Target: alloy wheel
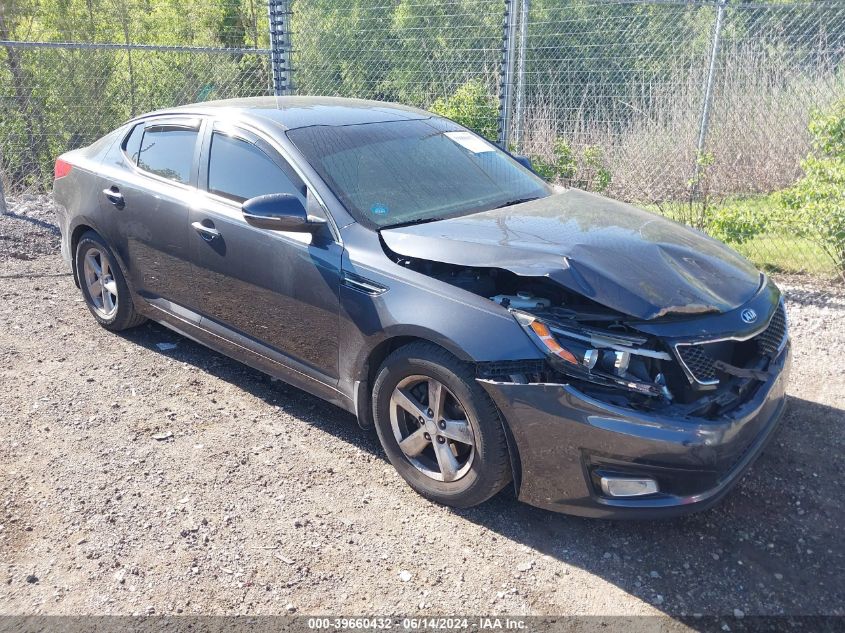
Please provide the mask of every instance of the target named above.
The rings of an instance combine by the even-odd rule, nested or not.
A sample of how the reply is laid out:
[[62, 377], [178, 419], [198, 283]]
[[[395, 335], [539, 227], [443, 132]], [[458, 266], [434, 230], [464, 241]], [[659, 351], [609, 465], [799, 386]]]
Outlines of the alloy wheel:
[[108, 257], [102, 250], [93, 247], [88, 249], [84, 256], [83, 265], [84, 279], [88, 295], [97, 314], [104, 319], [111, 319], [117, 311], [118, 307], [117, 285], [112, 273], [112, 265]]
[[423, 474], [437, 481], [448, 482], [457, 481], [469, 472], [475, 453], [476, 432], [472, 421], [459, 401], [447, 387], [437, 380], [427, 376], [415, 375], [404, 378], [393, 391], [390, 402], [390, 416], [393, 432], [400, 449], [408, 461]]

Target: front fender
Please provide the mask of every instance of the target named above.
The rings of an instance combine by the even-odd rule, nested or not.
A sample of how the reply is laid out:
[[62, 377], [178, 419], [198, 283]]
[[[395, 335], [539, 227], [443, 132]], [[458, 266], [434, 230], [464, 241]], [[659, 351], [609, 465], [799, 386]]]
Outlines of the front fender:
[[444, 348], [461, 360], [469, 362], [543, 359], [542, 353], [508, 312], [491, 301], [456, 287], [396, 265], [381, 253], [380, 261], [364, 263], [345, 254], [343, 264], [344, 272], [353, 274], [385, 289], [380, 295], [368, 294], [354, 287], [340, 285], [340, 377], [348, 377], [353, 381], [366, 379], [369, 359], [372, 352], [387, 340], [402, 337], [427, 340]]

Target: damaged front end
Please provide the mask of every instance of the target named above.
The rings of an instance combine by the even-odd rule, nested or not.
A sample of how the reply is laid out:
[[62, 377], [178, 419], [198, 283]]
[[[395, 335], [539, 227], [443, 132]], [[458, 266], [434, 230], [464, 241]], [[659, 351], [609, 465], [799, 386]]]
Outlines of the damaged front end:
[[[545, 508], [589, 516], [662, 517], [708, 507], [724, 495], [764, 447], [784, 411], [790, 358], [785, 312], [778, 289], [739, 254], [700, 233], [638, 209], [587, 193], [571, 190], [536, 201], [451, 219], [379, 230], [382, 250], [397, 265], [443, 283], [429, 284], [409, 275], [419, 285], [476, 308], [483, 306], [509, 324], [506, 331], [464, 321], [460, 335], [472, 341], [477, 378], [497, 407], [508, 430], [518, 499]], [[436, 316], [442, 320], [461, 314], [448, 310]]]
[[787, 342], [784, 305], [780, 302], [760, 332], [750, 337], [741, 336], [711, 340], [689, 341], [696, 336], [677, 339], [645, 334], [637, 330], [636, 322], [617, 321], [603, 328], [581, 322], [574, 315], [561, 319], [558, 311], [546, 309], [530, 313], [523, 310], [512, 310], [513, 315], [527, 333], [547, 354], [546, 362], [520, 368], [514, 364], [507, 368], [490, 362], [478, 364], [479, 378], [501, 382], [548, 383], [569, 384], [591, 398], [616, 406], [673, 416], [712, 419], [721, 418], [751, 398], [758, 387], [771, 378], [771, 368]]
[[655, 340], [628, 332], [620, 322], [615, 329], [600, 328], [579, 322], [574, 314], [568, 314], [564, 311], [549, 308], [533, 313], [516, 309], [510, 311], [526, 332], [547, 355], [549, 371], [556, 379], [560, 373], [570, 382], [589, 384], [591, 389], [603, 392], [617, 404], [626, 403], [637, 397], [655, 398], [669, 402], [673, 400], [673, 395], [668, 386], [663, 364], [673, 360], [670, 354], [660, 349]]
[[723, 313], [700, 311], [691, 315], [681, 310], [668, 310], [661, 317], [647, 320], [634, 318], [606, 307], [558, 285], [547, 277], [525, 277], [504, 269], [464, 267], [391, 254], [396, 263], [491, 300], [507, 310], [545, 356], [545, 360], [481, 362], [476, 365], [479, 379], [502, 383], [533, 384], [566, 384], [593, 399], [619, 407], [677, 417], [718, 419], [750, 399], [758, 387], [770, 377], [770, 368], [787, 341], [785, 312], [777, 289], [764, 279], [755, 297], [748, 303], [760, 317], [752, 327], [734, 314], [747, 306]]
[[[770, 374], [770, 367], [787, 342], [786, 321], [778, 290], [745, 259], [722, 244], [694, 230], [625, 204], [574, 189], [514, 206], [438, 221], [384, 229], [379, 232], [384, 252], [397, 264], [486, 298], [508, 310], [546, 358], [539, 369], [502, 372], [495, 365], [479, 364], [480, 375], [488, 380], [563, 383], [608, 404], [671, 415], [715, 418], [746, 400]], [[755, 318], [743, 319], [745, 310]]]

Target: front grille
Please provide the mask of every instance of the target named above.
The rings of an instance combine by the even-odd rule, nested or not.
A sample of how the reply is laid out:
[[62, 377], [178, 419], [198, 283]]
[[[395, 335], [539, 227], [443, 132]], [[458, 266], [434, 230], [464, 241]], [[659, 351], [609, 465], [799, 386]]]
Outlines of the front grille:
[[784, 305], [780, 303], [767, 328], [754, 339], [757, 343], [760, 354], [774, 358], [780, 349], [786, 334], [786, 318]]
[[[695, 344], [677, 344], [676, 349], [679, 359], [697, 383], [712, 385], [718, 383], [717, 371], [715, 366], [714, 359], [708, 351], [709, 342]], [[756, 344], [757, 353], [761, 356], [776, 357], [786, 336], [786, 316], [783, 304], [779, 304], [766, 329], [753, 337], [751, 341]], [[727, 357], [722, 360], [731, 362], [729, 351]]]
[[697, 382], [705, 384], [711, 384], [718, 381], [714, 361], [707, 353], [704, 349], [702, 345], [678, 345], [676, 349], [681, 360]]

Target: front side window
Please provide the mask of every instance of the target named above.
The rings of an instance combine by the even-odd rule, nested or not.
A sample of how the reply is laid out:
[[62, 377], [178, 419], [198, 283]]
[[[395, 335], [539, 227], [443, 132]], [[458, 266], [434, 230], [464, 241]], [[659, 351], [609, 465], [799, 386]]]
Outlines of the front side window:
[[208, 171], [208, 188], [209, 192], [240, 202], [257, 196], [275, 193], [290, 193], [303, 197], [302, 191], [284, 171], [266, 154], [253, 143], [217, 132], [212, 134]]
[[523, 200], [545, 197], [551, 194], [551, 189], [545, 182], [492, 144], [452, 122], [436, 118], [419, 120], [386, 122], [341, 126], [314, 126], [290, 130], [287, 134], [356, 220], [370, 226], [381, 227], [460, 216], [508, 205]]
[[198, 135], [198, 130], [179, 127], [160, 125], [151, 125], [146, 127], [141, 142], [137, 164], [139, 168], [165, 178], [182, 183], [188, 183], [190, 179], [195, 147]]

